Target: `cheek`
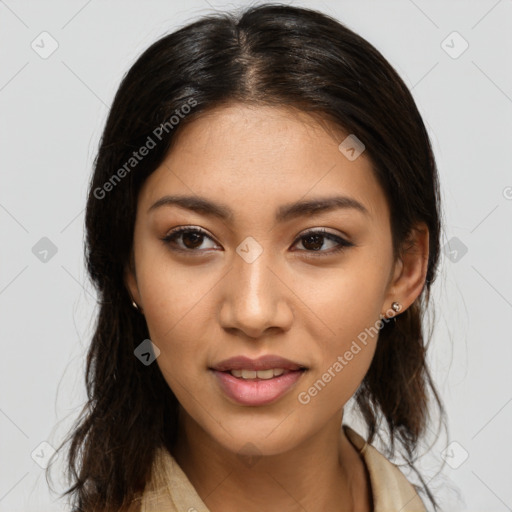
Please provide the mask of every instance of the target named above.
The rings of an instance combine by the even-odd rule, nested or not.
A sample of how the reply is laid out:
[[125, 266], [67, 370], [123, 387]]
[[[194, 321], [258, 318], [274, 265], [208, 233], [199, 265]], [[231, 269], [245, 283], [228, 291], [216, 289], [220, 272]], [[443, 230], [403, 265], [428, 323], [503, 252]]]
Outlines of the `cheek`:
[[316, 350], [319, 355], [315, 366], [309, 374], [297, 393], [298, 403], [306, 407], [303, 412], [311, 418], [315, 417], [327, 419], [337, 410], [343, 407], [358, 389], [370, 366], [375, 352], [380, 325], [378, 308], [373, 307], [364, 302], [354, 306], [350, 304], [344, 309], [331, 309], [330, 315], [325, 318], [335, 333], [321, 339], [317, 337]]
[[144, 314], [151, 340], [161, 351], [156, 361], [165, 379], [179, 400], [190, 401], [186, 390], [192, 388], [199, 375], [207, 368], [201, 363], [206, 360], [205, 331], [211, 328], [213, 319], [211, 302], [215, 286], [220, 276], [205, 264], [186, 267], [172, 262], [163, 250], [161, 255], [141, 254], [138, 270], [139, 291], [144, 299]]
[[161, 248], [150, 248], [146, 251], [140, 250], [140, 264], [137, 268], [138, 280], [140, 292], [144, 300], [144, 313], [149, 330], [156, 343], [166, 343], [170, 340], [176, 339], [178, 333], [189, 332], [191, 323], [201, 323], [203, 315], [207, 318], [204, 305], [207, 300], [220, 276], [212, 269], [211, 265], [203, 263], [195, 265], [183, 265], [172, 260], [167, 252]]
[[307, 302], [317, 314], [317, 318], [325, 324], [324, 334], [327, 333], [331, 339], [336, 340], [342, 345], [354, 338], [362, 331], [374, 324], [379, 318], [387, 288], [387, 276], [389, 272], [389, 267], [386, 262], [382, 262], [360, 251], [341, 266], [321, 275], [320, 279], [311, 278], [303, 281], [301, 293], [307, 298]]
[[[383, 271], [381, 264], [373, 258], [360, 258], [360, 264], [352, 264], [350, 270], [336, 269], [326, 281], [317, 282], [316, 293], [310, 294], [308, 300], [317, 315], [309, 329], [313, 336], [319, 356], [318, 363], [299, 391], [298, 401], [319, 415], [324, 411], [343, 406], [356, 391], [368, 370], [374, 355], [381, 321], [382, 303], [386, 288], [386, 280], [387, 270]], [[312, 283], [304, 282], [305, 287]]]

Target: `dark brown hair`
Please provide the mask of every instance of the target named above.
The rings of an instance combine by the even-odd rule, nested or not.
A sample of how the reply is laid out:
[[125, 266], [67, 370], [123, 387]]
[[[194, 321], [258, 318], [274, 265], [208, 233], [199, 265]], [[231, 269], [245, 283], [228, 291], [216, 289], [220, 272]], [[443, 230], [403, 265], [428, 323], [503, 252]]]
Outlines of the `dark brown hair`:
[[[418, 446], [429, 423], [430, 405], [437, 405], [442, 417], [444, 412], [428, 372], [423, 317], [438, 264], [440, 228], [438, 180], [436, 166], [428, 134], [411, 94], [394, 69], [372, 45], [334, 19], [313, 10], [276, 4], [265, 4], [236, 13], [218, 13], [206, 16], [156, 41], [138, 59], [124, 77], [113, 102], [99, 146], [87, 202], [85, 224], [87, 269], [99, 295], [99, 312], [87, 359], [86, 378], [88, 400], [69, 437], [68, 468], [71, 486], [65, 494], [72, 496], [75, 511], [122, 510], [143, 490], [150, 473], [152, 459], [158, 446], [171, 447], [176, 439], [178, 403], [156, 364], [145, 366], [134, 356], [134, 350], [149, 334], [144, 317], [133, 308], [124, 281], [124, 269], [130, 259], [138, 193], [144, 180], [157, 168], [166, 155], [178, 130], [210, 109], [235, 101], [258, 105], [289, 106], [321, 117], [361, 139], [390, 205], [393, 242], [397, 257], [417, 222], [424, 222], [429, 228], [429, 258], [425, 287], [416, 302], [398, 317], [382, 326], [373, 362], [354, 398], [368, 427], [369, 443], [386, 428], [389, 436], [389, 455], [402, 454], [413, 469]], [[155, 144], [144, 158], [132, 162], [133, 152], [148, 142], [150, 136]], [[424, 489], [435, 506], [435, 500], [425, 484]]]

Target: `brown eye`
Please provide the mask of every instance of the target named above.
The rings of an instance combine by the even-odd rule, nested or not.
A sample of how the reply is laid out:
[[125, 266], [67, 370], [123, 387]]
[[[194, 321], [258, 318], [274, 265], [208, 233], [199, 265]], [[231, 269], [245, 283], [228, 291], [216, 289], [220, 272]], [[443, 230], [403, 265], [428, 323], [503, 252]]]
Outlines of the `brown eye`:
[[313, 250], [315, 251], [320, 250], [324, 242], [325, 236], [316, 234], [314, 235], [309, 235], [305, 237], [302, 238], [303, 242], [302, 242], [304, 247], [309, 250]]
[[201, 245], [202, 240], [204, 237], [204, 235], [194, 232], [186, 232], [182, 234], [182, 240], [184, 245], [189, 249], [194, 249]]
[[[197, 249], [203, 245], [205, 239], [213, 240], [206, 232], [197, 228], [184, 228], [179, 228], [173, 231], [162, 239], [165, 243], [169, 245], [173, 250], [185, 252], [194, 252], [198, 253], [203, 251]], [[206, 249], [213, 248], [211, 247], [206, 247]]]
[[[317, 252], [319, 256], [324, 255], [330, 255], [337, 252], [354, 245], [354, 244], [338, 236], [323, 229], [318, 230], [314, 230], [300, 236], [295, 242], [301, 242], [304, 248], [306, 253]], [[334, 243], [334, 248], [327, 250], [321, 250], [326, 240]]]

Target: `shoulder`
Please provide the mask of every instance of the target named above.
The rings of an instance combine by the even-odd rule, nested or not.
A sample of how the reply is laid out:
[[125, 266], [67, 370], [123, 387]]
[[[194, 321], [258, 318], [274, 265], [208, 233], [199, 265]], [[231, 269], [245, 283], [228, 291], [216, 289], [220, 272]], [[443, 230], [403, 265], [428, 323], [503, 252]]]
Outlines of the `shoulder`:
[[347, 436], [350, 440], [359, 450], [363, 458], [369, 473], [370, 481], [375, 512], [395, 512], [399, 510], [402, 512], [426, 512], [426, 509], [416, 490], [396, 465], [391, 462], [374, 447], [366, 442], [361, 436], [348, 426], [344, 425], [344, 429]]

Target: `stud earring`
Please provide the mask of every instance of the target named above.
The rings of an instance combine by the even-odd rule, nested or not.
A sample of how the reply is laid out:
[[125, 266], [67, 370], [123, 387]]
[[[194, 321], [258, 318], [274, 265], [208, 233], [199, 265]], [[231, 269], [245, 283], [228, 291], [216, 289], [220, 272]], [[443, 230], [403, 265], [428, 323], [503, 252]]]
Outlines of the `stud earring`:
[[143, 310], [135, 303], [136, 302], [132, 300], [132, 305], [136, 310], [142, 314], [143, 312]]
[[392, 303], [391, 307], [395, 313], [401, 311], [402, 307], [402, 306], [398, 301], [397, 303], [396, 301]]

